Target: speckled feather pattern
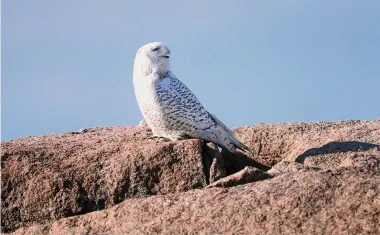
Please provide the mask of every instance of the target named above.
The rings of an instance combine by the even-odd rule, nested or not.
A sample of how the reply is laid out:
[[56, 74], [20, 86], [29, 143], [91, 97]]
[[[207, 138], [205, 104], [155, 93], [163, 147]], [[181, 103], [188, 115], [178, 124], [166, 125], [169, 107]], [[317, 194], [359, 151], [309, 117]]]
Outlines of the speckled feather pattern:
[[155, 84], [155, 89], [157, 93], [157, 97], [156, 101], [162, 109], [159, 111], [163, 112], [163, 120], [158, 121], [154, 119], [158, 116], [154, 113], [146, 113], [147, 118], [151, 120], [153, 125], [156, 126], [163, 125], [160, 129], [164, 128], [166, 133], [168, 131], [175, 135], [168, 138], [176, 138], [180, 139], [182, 137], [188, 136], [196, 138], [214, 139], [216, 133], [209, 133], [208, 130], [213, 130], [216, 128], [217, 124], [212, 118], [196, 97], [188, 87], [174, 76], [175, 75], [170, 72], [159, 75], [159, 78]]
[[[178, 140], [190, 138], [194, 138], [203, 139], [214, 143], [234, 153], [236, 147], [249, 151], [247, 147], [237, 140], [232, 131], [213, 115], [207, 111], [189, 88], [182, 82], [168, 69], [163, 69], [166, 60], [160, 58], [161, 54], [170, 51], [162, 44], [158, 44], [165, 48], [156, 52], [149, 48], [156, 48], [157, 44], [146, 48], [149, 44], [141, 48], [136, 56], [134, 76], [134, 87], [137, 101], [144, 118], [148, 125], [152, 130], [154, 136], [164, 137], [173, 140]], [[148, 70], [143, 64], [147, 62]], [[142, 66], [142, 71], [149, 71], [148, 73], [140, 72]]]

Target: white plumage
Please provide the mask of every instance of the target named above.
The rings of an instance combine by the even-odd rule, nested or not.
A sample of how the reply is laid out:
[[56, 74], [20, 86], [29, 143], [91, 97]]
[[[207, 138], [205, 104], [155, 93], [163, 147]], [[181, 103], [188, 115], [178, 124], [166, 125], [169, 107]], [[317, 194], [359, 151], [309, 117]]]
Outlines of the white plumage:
[[158, 42], [154, 42], [142, 46], [137, 52], [134, 65], [133, 81], [136, 98], [140, 109], [147, 124], [152, 130], [154, 136], [159, 137], [167, 138], [171, 140], [178, 140], [190, 138], [197, 138], [212, 142], [223, 148], [224, 148], [235, 154], [236, 147], [245, 151], [250, 152], [249, 148], [247, 147], [236, 138], [232, 130], [227, 127], [218, 119], [206, 110], [189, 88], [183, 83], [171, 72], [170, 63], [170, 50], [163, 44]]

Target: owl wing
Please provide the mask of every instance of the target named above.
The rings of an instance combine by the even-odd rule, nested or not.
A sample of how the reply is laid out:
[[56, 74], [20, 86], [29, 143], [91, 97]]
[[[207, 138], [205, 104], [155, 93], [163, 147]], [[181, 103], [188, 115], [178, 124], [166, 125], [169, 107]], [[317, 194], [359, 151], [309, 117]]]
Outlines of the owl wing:
[[175, 125], [188, 132], [187, 134], [193, 137], [199, 138], [199, 135], [204, 135], [205, 131], [216, 126], [216, 123], [208, 112], [189, 88], [185, 84], [175, 77], [172, 73], [165, 76], [159, 84], [157, 88], [162, 91], [158, 92], [160, 101], [164, 104], [166, 118]]

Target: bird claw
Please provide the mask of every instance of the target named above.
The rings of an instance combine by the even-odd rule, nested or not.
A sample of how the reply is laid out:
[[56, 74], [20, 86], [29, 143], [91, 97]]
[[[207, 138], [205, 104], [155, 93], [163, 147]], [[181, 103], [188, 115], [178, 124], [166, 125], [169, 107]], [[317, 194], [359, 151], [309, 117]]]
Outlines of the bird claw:
[[155, 136], [150, 136], [145, 139], [147, 140], [153, 140], [159, 137]]
[[169, 139], [164, 137], [156, 136], [151, 136], [146, 139], [146, 140], [150, 141], [154, 141], [154, 140], [162, 142], [167, 142], [171, 140]]

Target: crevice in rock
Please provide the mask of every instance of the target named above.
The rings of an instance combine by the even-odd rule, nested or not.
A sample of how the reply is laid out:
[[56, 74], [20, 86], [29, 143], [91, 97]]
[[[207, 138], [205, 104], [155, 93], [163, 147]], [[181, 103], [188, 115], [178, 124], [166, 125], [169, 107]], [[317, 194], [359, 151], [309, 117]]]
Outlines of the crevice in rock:
[[126, 194], [128, 194], [130, 189], [130, 182], [128, 173], [126, 171], [124, 178], [120, 181], [115, 189], [114, 194], [112, 200], [113, 205], [115, 205], [125, 200]]
[[240, 171], [246, 167], [247, 166], [251, 166], [263, 171], [267, 171], [271, 168], [270, 167], [252, 159], [242, 153], [238, 152], [234, 154], [231, 153], [226, 150], [222, 150], [221, 154], [223, 158], [224, 166], [228, 175], [230, 175]]
[[[220, 153], [217, 146], [211, 143], [205, 143], [203, 149], [203, 157], [204, 169], [208, 186], [215, 182], [219, 181], [223, 178], [227, 178], [227, 177], [239, 172], [243, 172], [244, 177], [246, 175], [243, 171], [251, 168], [246, 167], [252, 167], [264, 173], [271, 168], [254, 160], [239, 152], [236, 152], [236, 155], [231, 153], [226, 150], [224, 150]], [[234, 180], [238, 183], [240, 182], [244, 183], [244, 180]], [[225, 183], [225, 185], [229, 185], [229, 183]]]
[[202, 155], [203, 169], [203, 170], [206, 177], [206, 181], [207, 185], [211, 182], [209, 180], [210, 176], [210, 171], [212, 163], [213, 156], [211, 155], [210, 154], [207, 150], [209, 148], [205, 142], [203, 145]]

